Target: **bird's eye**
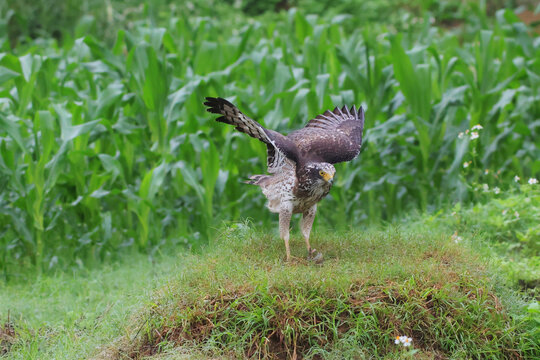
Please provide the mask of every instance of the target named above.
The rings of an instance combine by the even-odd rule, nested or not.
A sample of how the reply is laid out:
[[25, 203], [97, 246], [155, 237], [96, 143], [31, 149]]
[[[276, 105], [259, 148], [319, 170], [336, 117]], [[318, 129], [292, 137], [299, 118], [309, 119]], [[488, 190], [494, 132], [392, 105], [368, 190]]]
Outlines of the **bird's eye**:
[[320, 170], [319, 173], [320, 176], [324, 176], [325, 172], [322, 170]]

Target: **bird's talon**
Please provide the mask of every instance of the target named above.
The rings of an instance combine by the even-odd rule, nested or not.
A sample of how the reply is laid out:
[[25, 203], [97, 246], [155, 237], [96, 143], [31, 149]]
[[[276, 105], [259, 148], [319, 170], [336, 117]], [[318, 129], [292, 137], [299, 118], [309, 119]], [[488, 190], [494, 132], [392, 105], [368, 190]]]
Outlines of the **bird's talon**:
[[316, 264], [321, 264], [323, 261], [323, 256], [321, 252], [319, 252], [315, 249], [310, 249], [307, 257], [308, 261], [314, 262]]

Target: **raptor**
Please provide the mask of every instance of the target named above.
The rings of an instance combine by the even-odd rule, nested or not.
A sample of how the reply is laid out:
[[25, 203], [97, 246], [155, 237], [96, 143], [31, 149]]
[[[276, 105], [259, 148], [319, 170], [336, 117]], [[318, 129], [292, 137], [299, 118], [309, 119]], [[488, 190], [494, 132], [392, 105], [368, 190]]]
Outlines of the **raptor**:
[[268, 175], [253, 175], [247, 183], [260, 186], [268, 201], [270, 211], [279, 214], [279, 233], [285, 244], [287, 262], [291, 259], [289, 243], [289, 231], [292, 214], [301, 212], [302, 216], [300, 225], [302, 234], [305, 240], [308, 252], [308, 258], [317, 262], [322, 261], [322, 254], [311, 248], [309, 240], [311, 230], [316, 213], [318, 202], [328, 194], [331, 188], [336, 170], [334, 164], [354, 159], [360, 153], [364, 123], [364, 112], [362, 108], [350, 107], [336, 108], [332, 111], [328, 110], [309, 121], [305, 127], [285, 135], [265, 128], [256, 121], [246, 116], [232, 103], [222, 98], [207, 97], [205, 104], [209, 112], [221, 115], [216, 121], [235, 126], [237, 130], [261, 141], [267, 145], [267, 157]]

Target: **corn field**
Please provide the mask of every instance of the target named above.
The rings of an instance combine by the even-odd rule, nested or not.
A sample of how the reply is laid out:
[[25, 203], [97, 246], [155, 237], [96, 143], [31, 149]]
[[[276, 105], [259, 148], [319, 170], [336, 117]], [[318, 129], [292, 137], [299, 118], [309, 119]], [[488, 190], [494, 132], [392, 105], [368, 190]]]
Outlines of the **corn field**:
[[239, 13], [222, 19], [173, 13], [159, 24], [144, 18], [114, 32], [112, 42], [84, 32], [84, 21], [73, 37], [65, 37], [62, 42], [42, 36], [12, 49], [7, 35], [0, 35], [0, 262], [5, 277], [16, 276], [20, 267], [30, 266], [39, 272], [113, 259], [123, 249], [132, 248], [151, 253], [170, 245], [199, 246], [212, 238], [222, 222], [250, 218], [257, 226], [277, 221], [264, 207], [265, 200], [259, 190], [242, 183], [249, 175], [266, 172], [266, 147], [216, 122], [203, 106], [204, 96], [224, 96], [266, 127], [285, 133], [303, 126], [309, 119], [336, 106], [365, 106], [366, 120], [363, 149], [356, 161], [337, 165], [337, 178], [329, 197], [321, 203], [318, 225], [337, 228], [356, 227], [405, 215], [412, 210], [431, 210], [456, 203], [482, 200], [481, 184], [506, 190], [515, 186], [514, 176], [524, 179], [540, 175], [540, 38], [510, 10], [499, 10], [491, 21], [479, 13], [461, 31], [442, 28], [427, 15], [398, 30], [386, 24], [359, 24], [352, 15], [312, 15], [302, 10], [293, 9], [253, 19]]

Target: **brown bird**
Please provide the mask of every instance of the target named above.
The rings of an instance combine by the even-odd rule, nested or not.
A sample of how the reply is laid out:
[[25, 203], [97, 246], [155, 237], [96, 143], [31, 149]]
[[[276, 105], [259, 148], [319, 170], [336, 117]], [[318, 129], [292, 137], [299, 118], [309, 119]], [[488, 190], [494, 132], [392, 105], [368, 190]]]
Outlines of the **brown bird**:
[[344, 106], [341, 110], [337, 107], [332, 111], [327, 111], [308, 122], [304, 128], [292, 132], [286, 136], [262, 126], [257, 122], [244, 115], [235, 105], [222, 98], [207, 97], [205, 104], [209, 112], [222, 115], [217, 121], [232, 125], [238, 130], [267, 144], [267, 162], [269, 175], [253, 175], [247, 183], [260, 186], [268, 201], [268, 207], [271, 212], [279, 213], [279, 233], [285, 243], [287, 262], [291, 257], [289, 243], [289, 229], [292, 213], [302, 213], [301, 229], [308, 251], [308, 259], [318, 262], [322, 261], [322, 254], [311, 248], [309, 241], [310, 234], [319, 201], [328, 194], [332, 186], [335, 170], [333, 164], [354, 159], [360, 152], [364, 122], [364, 112], [361, 106], [357, 111], [355, 105], [349, 109]]

